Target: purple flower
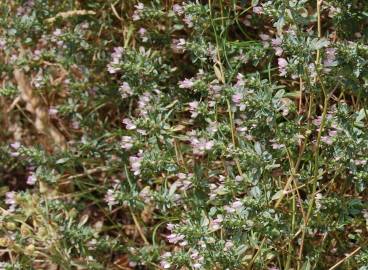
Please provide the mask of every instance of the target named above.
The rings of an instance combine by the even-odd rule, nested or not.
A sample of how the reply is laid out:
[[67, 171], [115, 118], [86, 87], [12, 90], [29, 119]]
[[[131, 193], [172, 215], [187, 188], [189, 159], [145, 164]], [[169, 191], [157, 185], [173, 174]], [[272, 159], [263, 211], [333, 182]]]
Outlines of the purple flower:
[[186, 79], [186, 77], [183, 81], [179, 81], [179, 88], [185, 89], [189, 89], [193, 87], [194, 85], [194, 83], [192, 79]]

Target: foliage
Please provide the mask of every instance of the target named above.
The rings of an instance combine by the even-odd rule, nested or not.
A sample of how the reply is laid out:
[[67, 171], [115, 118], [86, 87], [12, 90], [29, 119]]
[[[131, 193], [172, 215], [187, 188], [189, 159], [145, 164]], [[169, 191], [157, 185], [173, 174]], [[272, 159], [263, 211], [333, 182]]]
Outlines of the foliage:
[[368, 262], [368, 206], [367, 202], [368, 168], [368, 45], [368, 2], [351, 0], [189, 1], [158, 1], [5, 0], [0, 2], [0, 99], [1, 105], [0, 182], [1, 210], [0, 225], [1, 269], [161, 269], [366, 269]]

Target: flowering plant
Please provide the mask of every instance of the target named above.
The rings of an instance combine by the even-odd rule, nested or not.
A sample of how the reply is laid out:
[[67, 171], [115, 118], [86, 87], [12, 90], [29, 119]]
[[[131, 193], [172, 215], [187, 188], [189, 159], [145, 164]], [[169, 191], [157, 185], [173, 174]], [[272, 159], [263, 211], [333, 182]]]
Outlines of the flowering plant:
[[286, 269], [368, 269], [368, 205], [367, 201], [368, 169], [368, 45], [368, 1], [340, 0], [160, 1], [2, 0], [0, 4], [0, 95], [2, 128], [0, 134], [0, 193], [2, 197], [0, 223], [0, 269]]

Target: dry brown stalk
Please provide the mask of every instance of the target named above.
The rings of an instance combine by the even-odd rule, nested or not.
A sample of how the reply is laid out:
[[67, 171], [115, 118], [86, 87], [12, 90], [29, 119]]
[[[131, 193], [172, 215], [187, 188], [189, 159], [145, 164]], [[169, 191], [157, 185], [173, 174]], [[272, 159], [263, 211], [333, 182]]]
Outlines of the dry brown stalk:
[[30, 82], [22, 69], [16, 68], [13, 73], [16, 82], [21, 93], [21, 98], [26, 104], [26, 109], [35, 116], [35, 126], [38, 132], [44, 134], [52, 140], [54, 144], [64, 150], [66, 146], [66, 142], [65, 138], [50, 121], [48, 115], [47, 109], [43, 105], [39, 96], [34, 92]]
[[74, 11], [61, 12], [59, 13], [54, 17], [47, 19], [46, 22], [51, 23], [53, 23], [57, 18], [61, 18], [64, 19], [70, 17], [76, 16], [89, 15], [93, 15], [97, 14], [93, 11], [87, 10], [72, 10]]

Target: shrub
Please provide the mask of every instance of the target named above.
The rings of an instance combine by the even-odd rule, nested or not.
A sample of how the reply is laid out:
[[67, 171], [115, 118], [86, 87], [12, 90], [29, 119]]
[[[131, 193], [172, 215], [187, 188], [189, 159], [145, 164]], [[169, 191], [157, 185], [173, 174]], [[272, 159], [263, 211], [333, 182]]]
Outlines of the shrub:
[[1, 205], [0, 238], [2, 269], [357, 269], [364, 270], [368, 264], [367, 253], [368, 207], [367, 203], [368, 165], [367, 99], [368, 83], [368, 1], [309, 0], [235, 1], [87, 1], [5, 0], [0, 3], [0, 53], [1, 95], [0, 194], [4, 199]]

